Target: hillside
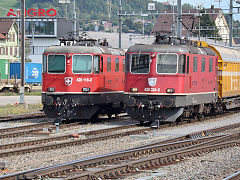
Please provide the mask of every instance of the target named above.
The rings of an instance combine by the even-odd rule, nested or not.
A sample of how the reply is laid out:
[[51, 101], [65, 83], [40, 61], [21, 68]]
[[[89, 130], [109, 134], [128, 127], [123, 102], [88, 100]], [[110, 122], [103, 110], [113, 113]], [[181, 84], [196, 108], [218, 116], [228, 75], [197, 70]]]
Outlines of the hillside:
[[[106, 19], [108, 16], [108, 9], [107, 0], [88, 0], [90, 1], [82, 0], [76, 0], [76, 10], [78, 19], [84, 20], [95, 19]], [[62, 4], [58, 4], [59, 0], [26, 0], [26, 7], [27, 9], [32, 8], [37, 8], [35, 9], [42, 8], [53, 8], [58, 10], [59, 17], [65, 17], [66, 11], [66, 6]], [[146, 11], [147, 9], [147, 5], [149, 2], [153, 2], [153, 0], [122, 0], [123, 7], [123, 11]], [[15, 9], [19, 9], [20, 7], [19, 0], [1, 0], [0, 7], [2, 7], [6, 9], [14, 8]], [[111, 18], [115, 19], [117, 18], [118, 6], [119, 0], [112, 0], [111, 14]], [[68, 17], [72, 17], [73, 2], [68, 6]], [[166, 7], [160, 3], [156, 3], [156, 8], [159, 10], [165, 9]], [[0, 15], [2, 16], [6, 16], [7, 12], [1, 9], [0, 11]]]

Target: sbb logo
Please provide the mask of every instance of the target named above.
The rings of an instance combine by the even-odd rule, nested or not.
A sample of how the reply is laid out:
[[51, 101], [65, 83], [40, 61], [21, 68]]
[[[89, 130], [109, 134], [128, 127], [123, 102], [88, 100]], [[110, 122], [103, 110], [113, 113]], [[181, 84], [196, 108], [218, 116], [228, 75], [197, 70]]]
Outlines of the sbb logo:
[[[55, 16], [57, 15], [57, 11], [54, 9], [46, 9], [48, 10], [42, 9], [37, 9], [39, 10], [33, 9], [25, 9], [25, 16], [35, 17], [36, 16]], [[13, 9], [9, 9], [9, 11], [7, 15], [8, 16], [15, 16], [20, 15], [20, 11], [14, 12], [14, 10]]]

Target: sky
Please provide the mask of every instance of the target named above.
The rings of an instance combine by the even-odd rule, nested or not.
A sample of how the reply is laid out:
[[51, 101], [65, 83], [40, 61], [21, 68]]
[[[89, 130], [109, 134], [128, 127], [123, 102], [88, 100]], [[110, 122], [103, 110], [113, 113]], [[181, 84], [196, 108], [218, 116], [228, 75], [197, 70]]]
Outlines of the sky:
[[[190, 5], [197, 6], [198, 4], [202, 4], [204, 8], [210, 8], [213, 4], [215, 8], [219, 8], [219, 0], [185, 0], [181, 0], [182, 4], [187, 3], [192, 4]], [[220, 4], [220, 8], [223, 9], [229, 9], [230, 0], [220, 0], [221, 1]], [[234, 13], [233, 18], [236, 20], [240, 20], [240, 14], [235, 14]], [[233, 0], [233, 7], [240, 7], [240, 4], [238, 4]], [[165, 2], [170, 1], [168, 2], [173, 2], [174, 0], [156, 0], [159, 2]], [[233, 12], [237, 12], [237, 8], [234, 8]], [[229, 12], [228, 10], [224, 10], [224, 13], [228, 13]], [[175, 0], [175, 6], [177, 4], [177, 0]]]
[[[180, 0], [182, 1], [182, 4], [187, 3], [192, 4], [190, 5], [196, 6], [197, 4], [201, 4], [206, 8], [210, 8], [212, 4], [213, 5], [217, 8], [219, 8], [219, 0]], [[227, 9], [229, 8], [230, 0], [220, 0], [221, 1], [220, 3], [220, 7], [223, 9]], [[160, 2], [165, 2], [169, 1], [170, 2], [175, 1], [175, 4], [177, 4], [177, 0], [156, 0]], [[238, 5], [238, 4], [234, 2], [234, 0], [233, 1], [233, 5], [235, 6], [240, 6], [240, 5]]]

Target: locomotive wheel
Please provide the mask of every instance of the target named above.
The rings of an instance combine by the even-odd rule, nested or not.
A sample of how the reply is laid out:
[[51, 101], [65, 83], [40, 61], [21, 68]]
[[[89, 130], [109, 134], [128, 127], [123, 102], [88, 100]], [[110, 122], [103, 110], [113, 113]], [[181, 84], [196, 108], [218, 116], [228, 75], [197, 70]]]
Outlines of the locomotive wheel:
[[184, 118], [185, 117], [181, 116], [177, 118], [176, 123], [178, 124], [182, 122], [183, 122]]
[[201, 114], [199, 114], [198, 119], [200, 121], [202, 121], [204, 118], [205, 117], [203, 113]]
[[109, 113], [107, 115], [109, 119], [113, 116], [111, 115], [113, 114]]

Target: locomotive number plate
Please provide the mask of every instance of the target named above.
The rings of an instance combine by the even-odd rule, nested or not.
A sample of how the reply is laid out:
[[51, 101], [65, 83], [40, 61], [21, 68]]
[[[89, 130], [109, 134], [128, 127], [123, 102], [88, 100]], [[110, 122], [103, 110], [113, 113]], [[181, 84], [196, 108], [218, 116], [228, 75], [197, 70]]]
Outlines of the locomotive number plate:
[[79, 82], [92, 82], [92, 78], [77, 78], [76, 81]]
[[160, 88], [144, 88], [144, 91], [149, 92], [160, 92]]

